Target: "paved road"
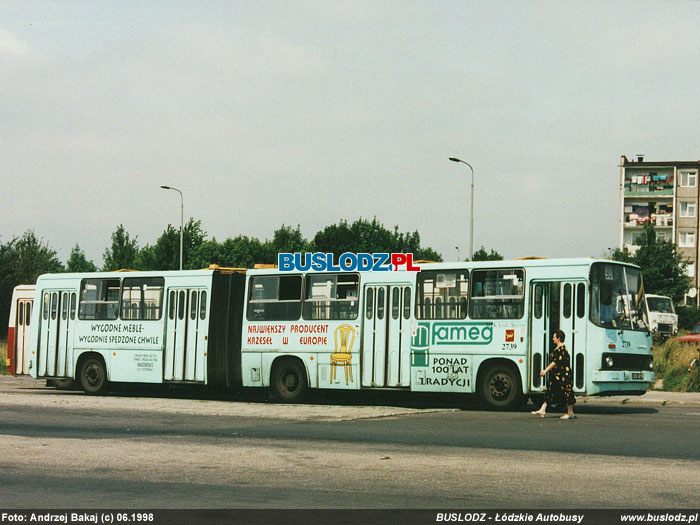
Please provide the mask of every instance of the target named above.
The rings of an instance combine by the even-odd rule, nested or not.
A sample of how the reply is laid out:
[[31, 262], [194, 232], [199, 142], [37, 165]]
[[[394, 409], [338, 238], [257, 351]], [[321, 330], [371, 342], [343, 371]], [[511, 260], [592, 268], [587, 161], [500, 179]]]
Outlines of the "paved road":
[[621, 402], [585, 399], [576, 406], [580, 418], [566, 423], [553, 416], [542, 420], [528, 414], [532, 406], [517, 412], [503, 413], [480, 410], [460, 399], [429, 396], [401, 400], [398, 396], [337, 395], [338, 405], [315, 403], [291, 406], [270, 404], [252, 397], [241, 400], [197, 398], [186, 393], [168, 397], [148, 397], [145, 390], [125, 391], [102, 398], [92, 398], [77, 392], [59, 392], [32, 381], [0, 377], [0, 447], [3, 452], [0, 473], [0, 503], [1, 507], [234, 508], [561, 508], [697, 507], [700, 484], [700, 448], [697, 437], [700, 426], [700, 404]]

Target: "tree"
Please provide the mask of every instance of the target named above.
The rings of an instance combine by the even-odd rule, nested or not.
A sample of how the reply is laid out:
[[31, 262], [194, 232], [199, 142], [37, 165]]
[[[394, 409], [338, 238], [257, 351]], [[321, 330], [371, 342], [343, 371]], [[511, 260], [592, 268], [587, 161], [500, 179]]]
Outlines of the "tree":
[[472, 261], [495, 261], [504, 259], [502, 255], [492, 249], [488, 254], [484, 246], [481, 246], [479, 250], [473, 253]]
[[29, 230], [22, 237], [13, 239], [5, 244], [0, 244], [0, 333], [6, 334], [13, 288], [20, 284], [34, 284], [38, 276], [44, 273], [55, 273], [63, 271], [63, 266], [56, 256], [56, 252], [40, 241], [36, 236], [34, 232]]
[[104, 259], [103, 271], [113, 271], [121, 269], [136, 269], [137, 257], [139, 251], [136, 238], [132, 240], [121, 223], [111, 237], [113, 245], [104, 252], [103, 260]]
[[97, 271], [96, 265], [91, 261], [87, 260], [85, 254], [77, 243], [71, 252], [71, 253], [66, 265], [66, 271], [71, 272], [93, 272]]
[[[169, 224], [153, 246], [148, 245], [141, 250], [137, 259], [137, 265], [139, 269], [150, 270], [178, 270], [180, 266], [180, 230]], [[183, 228], [183, 269], [194, 269], [209, 266], [202, 262], [199, 252], [206, 239], [207, 233], [201, 229], [201, 221], [190, 218]]]
[[340, 223], [328, 226], [316, 234], [313, 241], [313, 250], [328, 253], [333, 253], [336, 258], [345, 252], [356, 253], [372, 253], [391, 252], [413, 253], [416, 260], [423, 259], [441, 261], [442, 257], [431, 248], [420, 248], [420, 237], [417, 231], [412, 233], [400, 233], [396, 225], [393, 232], [387, 229], [374, 218], [371, 222], [360, 218], [351, 225], [342, 219]]
[[690, 279], [685, 272], [686, 263], [678, 252], [675, 244], [669, 242], [657, 240], [655, 231], [653, 226], [647, 223], [644, 227], [643, 234], [639, 242], [639, 247], [633, 256], [625, 250], [614, 250], [613, 255], [614, 260], [633, 263], [641, 267], [646, 292], [670, 297], [676, 302], [682, 301], [690, 285]]

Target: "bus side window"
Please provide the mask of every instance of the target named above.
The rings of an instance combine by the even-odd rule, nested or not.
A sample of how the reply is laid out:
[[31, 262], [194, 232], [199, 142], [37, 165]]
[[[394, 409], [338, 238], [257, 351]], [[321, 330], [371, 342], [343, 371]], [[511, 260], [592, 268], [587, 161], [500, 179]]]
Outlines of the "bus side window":
[[541, 319], [543, 314], [543, 285], [538, 284], [535, 286], [534, 301], [534, 315], [536, 319]]
[[409, 319], [411, 310], [411, 290], [408, 286], [404, 290], [403, 319]]
[[74, 291], [72, 294], [71, 292], [70, 305], [70, 318], [71, 320], [75, 320], [76, 314], [76, 309], [77, 295]]
[[525, 271], [520, 268], [508, 268], [504, 269], [481, 269], [472, 271], [472, 287], [469, 308], [469, 317], [473, 319], [521, 319], [524, 313], [524, 293]]
[[373, 317], [374, 301], [373, 303], [374, 295], [374, 289], [370, 287], [367, 291], [366, 304], [366, 319], [371, 320]]
[[381, 320], [384, 319], [385, 299], [385, 291], [384, 287], [378, 288], [377, 299], [377, 319]]
[[48, 293], [44, 293], [43, 298], [44, 298], [43, 305], [43, 314], [42, 316], [44, 320], [48, 320], [49, 310], [49, 295]]
[[198, 305], [197, 301], [198, 297], [198, 292], [193, 290], [191, 293], [190, 298], [190, 319], [192, 320], [196, 320], [197, 316], [198, 309]]
[[351, 273], [345, 274], [328, 274], [307, 275], [305, 279], [305, 289], [303, 301], [303, 318], [309, 320], [346, 320], [357, 319], [359, 312], [359, 275]]
[[179, 295], [178, 300], [178, 319], [183, 321], [185, 313], [185, 308], [186, 296], [184, 291], [180, 291], [178, 295]]
[[30, 324], [31, 317], [32, 303], [27, 302], [25, 312], [26, 318], [25, 325], [27, 326], [31, 325]]
[[82, 280], [81, 284], [78, 311], [78, 318], [82, 320], [114, 320], [118, 318], [120, 308], [120, 294], [121, 280], [117, 278], [91, 278]]
[[467, 269], [461, 270], [429, 270], [421, 271], [417, 278], [415, 310], [417, 319], [464, 319], [467, 315], [466, 305], [469, 287], [469, 273]]
[[58, 295], [55, 291], [51, 296], [51, 319], [54, 320], [57, 318], [58, 304]]
[[169, 318], [170, 320], [174, 320], [175, 318], [176, 302], [176, 296], [175, 291], [171, 290], [169, 296]]
[[64, 293], [62, 294], [61, 315], [61, 319], [65, 321], [66, 320], [68, 319], [68, 310], [69, 304], [68, 297], [68, 293]]
[[248, 298], [246, 309], [246, 316], [248, 321], [273, 321], [296, 320], [301, 316], [302, 304], [302, 275], [264, 275], [251, 277], [249, 281]]
[[18, 319], [18, 326], [22, 326], [24, 323], [24, 302], [19, 302], [18, 304], [19, 308]]
[[585, 290], [586, 292], [585, 284], [579, 283], [577, 287], [577, 295], [576, 293], [577, 301], [577, 317], [581, 319], [585, 316], [585, 301], [586, 303]]
[[399, 319], [399, 291], [398, 287], [393, 287], [392, 292], [392, 319]]
[[199, 315], [201, 320], [204, 320], [206, 317], [207, 295], [207, 291], [203, 291], [201, 292], [200, 301], [200, 311]]
[[567, 319], [571, 317], [572, 313], [572, 286], [569, 282], [564, 285], [563, 300], [563, 316]]

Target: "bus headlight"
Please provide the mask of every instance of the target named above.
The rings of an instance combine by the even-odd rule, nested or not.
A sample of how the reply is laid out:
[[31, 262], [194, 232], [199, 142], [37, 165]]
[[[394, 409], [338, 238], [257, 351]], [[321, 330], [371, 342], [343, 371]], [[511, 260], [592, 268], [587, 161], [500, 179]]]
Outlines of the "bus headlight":
[[653, 371], [654, 366], [653, 365], [653, 359], [650, 359], [648, 365], [649, 370], [652, 371]]
[[608, 368], [612, 368], [614, 364], [613, 357], [611, 356], [606, 356], [604, 360], [605, 364]]

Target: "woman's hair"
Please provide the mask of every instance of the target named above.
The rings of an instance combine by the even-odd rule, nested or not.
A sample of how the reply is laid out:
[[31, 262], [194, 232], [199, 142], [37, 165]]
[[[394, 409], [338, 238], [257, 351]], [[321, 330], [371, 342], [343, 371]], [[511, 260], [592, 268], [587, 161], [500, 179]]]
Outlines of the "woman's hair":
[[553, 332], [554, 336], [555, 334], [559, 340], [563, 343], [565, 340], [565, 334], [562, 330], [558, 329]]

